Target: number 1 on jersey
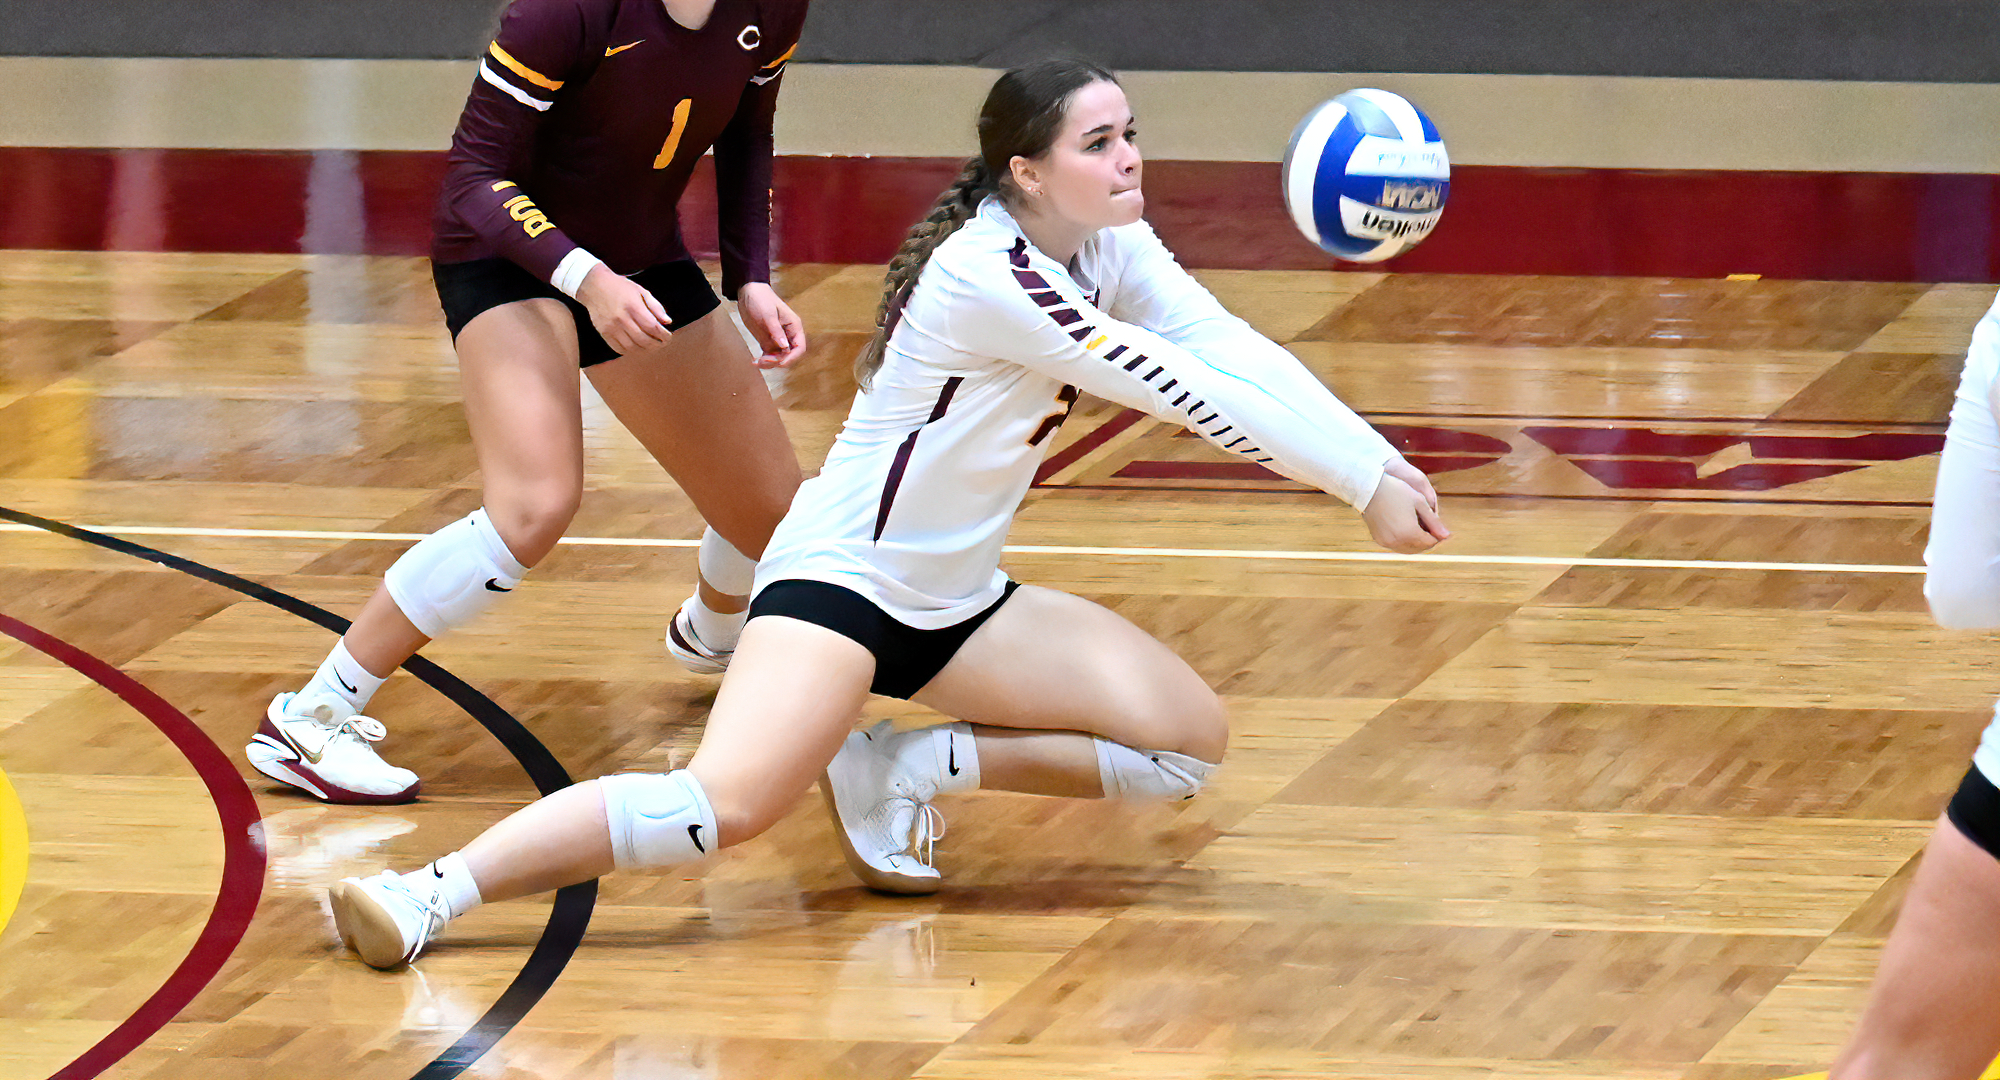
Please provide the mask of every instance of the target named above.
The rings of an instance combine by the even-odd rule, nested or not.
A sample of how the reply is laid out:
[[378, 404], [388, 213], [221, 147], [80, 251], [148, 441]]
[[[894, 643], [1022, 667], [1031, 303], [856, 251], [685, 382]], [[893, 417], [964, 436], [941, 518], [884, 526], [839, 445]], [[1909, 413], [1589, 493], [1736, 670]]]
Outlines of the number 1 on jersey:
[[1080, 395], [1078, 388], [1066, 384], [1057, 394], [1056, 401], [1064, 406], [1063, 410], [1051, 414], [1045, 418], [1029, 441], [1030, 446], [1039, 446], [1056, 431], [1061, 427], [1068, 417]]
[[654, 170], [662, 170], [670, 165], [681, 140], [691, 112], [692, 98], [687, 98], [680, 101], [675, 107], [672, 119], [672, 125], [661, 150], [653, 164]]

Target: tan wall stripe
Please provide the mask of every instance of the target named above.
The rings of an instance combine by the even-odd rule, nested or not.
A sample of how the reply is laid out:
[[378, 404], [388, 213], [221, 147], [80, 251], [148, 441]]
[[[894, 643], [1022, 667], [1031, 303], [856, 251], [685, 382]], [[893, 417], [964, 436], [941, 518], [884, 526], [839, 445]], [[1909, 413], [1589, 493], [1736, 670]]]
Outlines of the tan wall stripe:
[[[1133, 72], [1125, 80], [1141, 122], [1142, 144], [1154, 157], [1208, 160], [1277, 160], [1295, 119], [1318, 101], [1349, 87], [1372, 84], [1406, 94], [1432, 114], [1459, 164], [1613, 168], [1738, 169], [2000, 173], [2000, 141], [1967, 134], [2000, 130], [2000, 85], [1468, 75], [1338, 75], [1285, 73]], [[0, 57], [0, 93], [13, 107], [0, 113], [0, 145], [425, 150], [444, 149], [475, 69], [469, 61], [79, 59]], [[960, 67], [794, 65], [789, 68], [777, 135], [780, 153], [957, 156], [972, 151], [971, 118], [993, 72]]]

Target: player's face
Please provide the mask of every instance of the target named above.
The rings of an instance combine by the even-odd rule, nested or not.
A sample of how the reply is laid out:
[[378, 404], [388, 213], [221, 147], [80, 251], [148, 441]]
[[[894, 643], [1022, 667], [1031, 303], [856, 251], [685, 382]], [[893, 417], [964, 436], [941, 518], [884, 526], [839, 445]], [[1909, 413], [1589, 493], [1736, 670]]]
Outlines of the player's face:
[[1086, 85], [1073, 94], [1060, 134], [1050, 151], [1038, 162], [1043, 203], [1060, 217], [1090, 230], [1133, 223], [1141, 218], [1145, 204], [1140, 185], [1142, 159], [1136, 144], [1135, 122], [1121, 87], [1107, 80]]

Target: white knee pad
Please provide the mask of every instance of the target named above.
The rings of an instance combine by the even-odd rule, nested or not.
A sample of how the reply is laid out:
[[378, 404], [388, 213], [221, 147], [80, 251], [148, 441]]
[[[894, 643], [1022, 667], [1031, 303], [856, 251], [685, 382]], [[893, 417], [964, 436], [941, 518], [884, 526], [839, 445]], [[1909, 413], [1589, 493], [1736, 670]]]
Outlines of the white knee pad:
[[597, 780], [604, 801], [616, 868], [622, 870], [673, 865], [694, 861], [718, 849], [716, 823], [712, 809], [698, 781], [684, 769], [665, 774], [647, 773], [614, 774]]
[[1095, 741], [1104, 797], [1140, 800], [1179, 800], [1191, 798], [1198, 793], [1215, 766], [1192, 757], [1172, 752], [1136, 750], [1098, 737]]
[[712, 527], [705, 529], [699, 548], [698, 565], [702, 577], [712, 587], [724, 595], [741, 596], [751, 594], [757, 562], [742, 553]]
[[482, 508], [419, 541], [394, 563], [385, 576], [385, 584], [400, 610], [426, 636], [434, 638], [468, 622], [520, 583], [528, 569], [516, 560]]

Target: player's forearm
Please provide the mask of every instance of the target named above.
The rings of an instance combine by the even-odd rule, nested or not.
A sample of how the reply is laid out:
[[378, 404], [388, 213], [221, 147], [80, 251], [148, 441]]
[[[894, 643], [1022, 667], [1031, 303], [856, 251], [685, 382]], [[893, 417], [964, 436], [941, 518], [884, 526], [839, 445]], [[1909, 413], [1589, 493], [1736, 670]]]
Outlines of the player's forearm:
[[1271, 386], [1226, 367], [1155, 334], [1132, 327], [1116, 327], [1116, 341], [1084, 342], [1084, 354], [1068, 362], [1047, 366], [1046, 373], [1101, 396], [1185, 427], [1219, 448], [1357, 505], [1364, 505], [1380, 480], [1383, 466], [1397, 456], [1387, 442], [1306, 374], [1317, 394], [1298, 384]]
[[1222, 375], [1225, 387], [1255, 389], [1243, 407], [1267, 442], [1274, 470], [1330, 492], [1357, 506], [1364, 503], [1379, 481], [1383, 465], [1399, 456], [1385, 439], [1317, 379], [1297, 358], [1238, 318], [1218, 310], [1215, 316], [1181, 327], [1175, 339]]
[[483, 177], [465, 183], [454, 194], [452, 205], [457, 216], [478, 235], [541, 280], [553, 281], [557, 270], [579, 246], [555, 225], [517, 184], [509, 180], [490, 180]]
[[771, 124], [776, 86], [760, 89], [722, 133], [714, 144], [718, 218], [718, 234], [725, 296], [734, 300], [744, 283], [770, 281], [770, 231], [774, 144]]
[[541, 116], [498, 98], [490, 88], [475, 86], [456, 130], [444, 184], [449, 209], [456, 218], [494, 248], [544, 281], [551, 280], [564, 259], [579, 247], [537, 205], [531, 192], [523, 190], [517, 179], [529, 163], [533, 137]]

